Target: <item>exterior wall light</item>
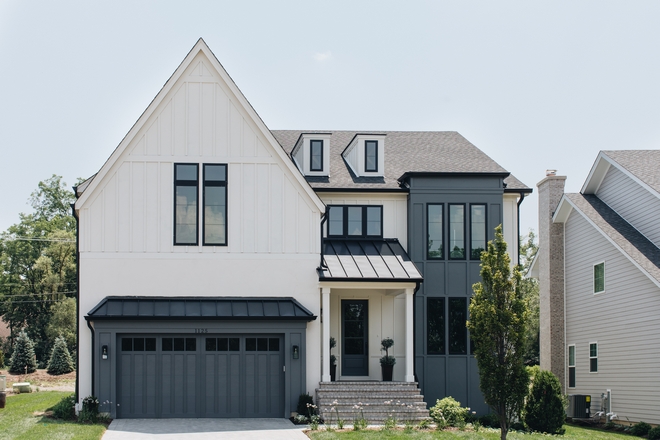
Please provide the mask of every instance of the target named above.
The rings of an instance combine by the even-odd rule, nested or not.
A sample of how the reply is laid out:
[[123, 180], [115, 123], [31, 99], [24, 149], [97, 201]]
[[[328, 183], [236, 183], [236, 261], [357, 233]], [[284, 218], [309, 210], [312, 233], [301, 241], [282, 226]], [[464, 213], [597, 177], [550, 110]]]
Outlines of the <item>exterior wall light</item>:
[[292, 350], [292, 358], [295, 359], [299, 359], [300, 354], [299, 351], [299, 346], [297, 345], [293, 345]]
[[108, 358], [108, 347], [107, 345], [103, 345], [102, 348], [102, 358], [103, 360], [107, 360]]

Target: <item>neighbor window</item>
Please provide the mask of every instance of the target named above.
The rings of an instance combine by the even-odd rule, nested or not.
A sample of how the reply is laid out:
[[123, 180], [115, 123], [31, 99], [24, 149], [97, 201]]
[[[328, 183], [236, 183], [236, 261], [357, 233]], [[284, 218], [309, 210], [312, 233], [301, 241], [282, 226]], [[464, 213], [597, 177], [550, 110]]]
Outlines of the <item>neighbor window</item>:
[[575, 361], [575, 345], [569, 345], [568, 348], [568, 387], [573, 389], [576, 385]]
[[175, 199], [174, 220], [175, 224], [174, 231], [174, 245], [198, 245], [198, 164], [175, 164], [174, 175], [174, 193]]
[[470, 258], [473, 260], [480, 260], [481, 252], [485, 250], [486, 244], [486, 206], [481, 204], [479, 205], [470, 205], [470, 229], [471, 249]]
[[467, 329], [466, 325], [467, 317], [467, 298], [463, 297], [457, 298], [449, 298], [448, 331], [448, 348], [449, 346], [448, 354], [467, 354]]
[[427, 298], [427, 354], [444, 355], [445, 353], [445, 321], [444, 298]]
[[227, 245], [227, 223], [226, 219], [227, 209], [227, 165], [223, 164], [204, 164], [204, 181], [203, 198], [204, 202], [203, 221], [203, 232], [204, 236], [203, 241], [204, 245]]
[[465, 259], [465, 205], [457, 205], [449, 204], [449, 259]]
[[323, 140], [310, 140], [310, 171], [323, 171]]
[[329, 207], [328, 224], [328, 237], [349, 237], [353, 238], [368, 237], [382, 237], [382, 206], [364, 205], [366, 206], [354, 205], [334, 205]]
[[378, 141], [372, 140], [366, 140], [365, 143], [365, 172], [378, 172]]
[[598, 372], [598, 344], [596, 343], [590, 343], [590, 367], [589, 371], [592, 372]]
[[604, 282], [604, 262], [593, 265], [593, 290], [594, 294], [601, 293], [605, 291]]
[[427, 207], [427, 238], [428, 242], [427, 257], [430, 259], [442, 259], [444, 255], [443, 250], [443, 205], [439, 204], [429, 204]]

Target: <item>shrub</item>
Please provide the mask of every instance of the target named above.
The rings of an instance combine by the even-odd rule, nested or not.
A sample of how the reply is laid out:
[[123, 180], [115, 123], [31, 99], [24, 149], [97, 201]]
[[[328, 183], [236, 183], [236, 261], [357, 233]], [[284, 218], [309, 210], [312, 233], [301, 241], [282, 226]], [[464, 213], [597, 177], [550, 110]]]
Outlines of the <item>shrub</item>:
[[56, 338], [47, 367], [47, 372], [52, 375], [59, 375], [68, 373], [74, 370], [74, 366], [73, 361], [68, 350], [66, 341], [62, 336]]
[[52, 409], [54, 418], [66, 420], [71, 420], [75, 419], [75, 395], [71, 393], [71, 395], [63, 397]]
[[459, 402], [450, 396], [437, 401], [435, 406], [430, 409], [430, 415], [431, 417], [439, 428], [443, 428], [446, 426], [451, 426], [455, 427], [460, 426], [464, 426], [469, 409], [461, 407]]
[[498, 429], [500, 428], [500, 424], [499, 419], [496, 414], [492, 413], [489, 414], [481, 416], [478, 420], [481, 426]]
[[96, 423], [99, 418], [99, 403], [98, 399], [94, 396], [89, 396], [82, 400], [83, 405], [81, 410], [78, 415], [78, 421], [82, 423]]
[[537, 365], [533, 366], [528, 366], [526, 367], [528, 374], [530, 378], [530, 384], [532, 384], [534, 380], [540, 371], [540, 367]]
[[648, 440], [660, 440], [660, 426], [653, 428], [650, 430], [649, 431], [647, 435]]
[[32, 341], [23, 330], [16, 339], [13, 353], [10, 362], [9, 372], [13, 374], [19, 374], [32, 373], [36, 370], [37, 366], [34, 349], [34, 344]]
[[4, 353], [0, 348], [0, 368], [4, 368], [4, 363], [5, 359], [4, 357]]
[[548, 371], [540, 371], [536, 376], [529, 396], [525, 408], [524, 419], [525, 423], [531, 430], [541, 432], [553, 434], [558, 434], [563, 433], [563, 425], [565, 418], [565, 400], [561, 393], [561, 388], [557, 377], [552, 373]]
[[304, 415], [308, 417], [315, 413], [312, 411], [313, 399], [308, 393], [300, 394], [298, 402], [297, 409], [298, 414]]
[[647, 435], [651, 429], [652, 428], [648, 423], [641, 421], [640, 422], [631, 427], [629, 431], [630, 434], [641, 437]]

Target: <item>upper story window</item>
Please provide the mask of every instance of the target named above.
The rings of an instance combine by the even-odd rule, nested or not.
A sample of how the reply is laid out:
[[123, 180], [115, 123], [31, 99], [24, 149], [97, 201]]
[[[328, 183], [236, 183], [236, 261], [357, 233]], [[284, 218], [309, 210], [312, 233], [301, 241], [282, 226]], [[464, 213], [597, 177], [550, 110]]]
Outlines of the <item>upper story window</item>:
[[365, 140], [365, 172], [378, 172], [378, 141], [374, 140]]
[[486, 205], [480, 204], [472, 204], [470, 207], [470, 240], [471, 244], [470, 253], [470, 259], [475, 260], [480, 260], [481, 252], [485, 250], [486, 244]]
[[323, 140], [314, 139], [310, 141], [310, 171], [323, 171]]
[[[175, 200], [174, 217], [174, 245], [199, 245], [199, 239], [199, 164], [174, 164], [174, 196]], [[202, 177], [203, 191], [202, 230], [204, 245], [227, 245], [227, 223], [226, 219], [227, 209], [227, 164], [203, 164], [203, 173]]]
[[575, 345], [568, 345], [568, 368], [569, 372], [568, 385], [569, 388], [574, 388], [576, 385], [575, 362]]
[[593, 293], [596, 294], [601, 293], [605, 291], [604, 280], [604, 262], [593, 265]]
[[598, 343], [590, 343], [590, 367], [589, 371], [592, 372], [598, 372]]
[[449, 259], [465, 259], [465, 206], [461, 204], [449, 204]]
[[[468, 254], [470, 260], [480, 260], [481, 252], [486, 249], [487, 233], [487, 209], [486, 204], [469, 204], [469, 238], [466, 232], [466, 204], [459, 204], [427, 203], [426, 229], [427, 239], [427, 259], [437, 259], [464, 260]], [[444, 242], [448, 243], [446, 254]], [[466, 248], [468, 242], [470, 246]], [[449, 213], [446, 217], [445, 212]]]
[[370, 205], [332, 205], [328, 207], [329, 211], [328, 218], [328, 237], [360, 238], [365, 237], [382, 237], [382, 206]]
[[428, 242], [427, 257], [430, 259], [440, 259], [444, 258], [443, 243], [443, 204], [429, 204], [427, 207], [427, 230]]

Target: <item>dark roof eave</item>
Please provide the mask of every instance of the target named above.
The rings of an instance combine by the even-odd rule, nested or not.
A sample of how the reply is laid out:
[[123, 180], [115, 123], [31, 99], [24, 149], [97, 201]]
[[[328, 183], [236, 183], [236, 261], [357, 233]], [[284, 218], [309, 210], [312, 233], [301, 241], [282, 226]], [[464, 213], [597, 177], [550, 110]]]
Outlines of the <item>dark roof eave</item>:
[[522, 193], [529, 194], [533, 193], [533, 189], [525, 187], [526, 188], [508, 188], [508, 187], [504, 189], [505, 194], [506, 193], [513, 193], [517, 194]]
[[404, 188], [384, 188], [362, 187], [322, 187], [316, 187], [312, 186], [312, 189], [316, 192], [361, 192], [384, 193], [408, 193], [410, 189]]
[[326, 282], [380, 282], [391, 283], [412, 282], [419, 283], [423, 282], [423, 278], [364, 278], [350, 278], [346, 277], [342, 278], [338, 277], [332, 278], [327, 278], [319, 275], [319, 281]]
[[464, 177], [487, 176], [503, 177], [504, 178], [508, 177], [512, 173], [506, 172], [458, 172], [420, 171], [407, 171], [397, 179], [400, 183], [401, 182], [410, 177], [429, 177], [452, 176]]
[[117, 315], [111, 316], [93, 316], [85, 315], [85, 320], [93, 322], [98, 321], [192, 321], [279, 321], [305, 321], [309, 322], [317, 319], [316, 315], [308, 316], [234, 316], [230, 317], [206, 316], [124, 316]]

